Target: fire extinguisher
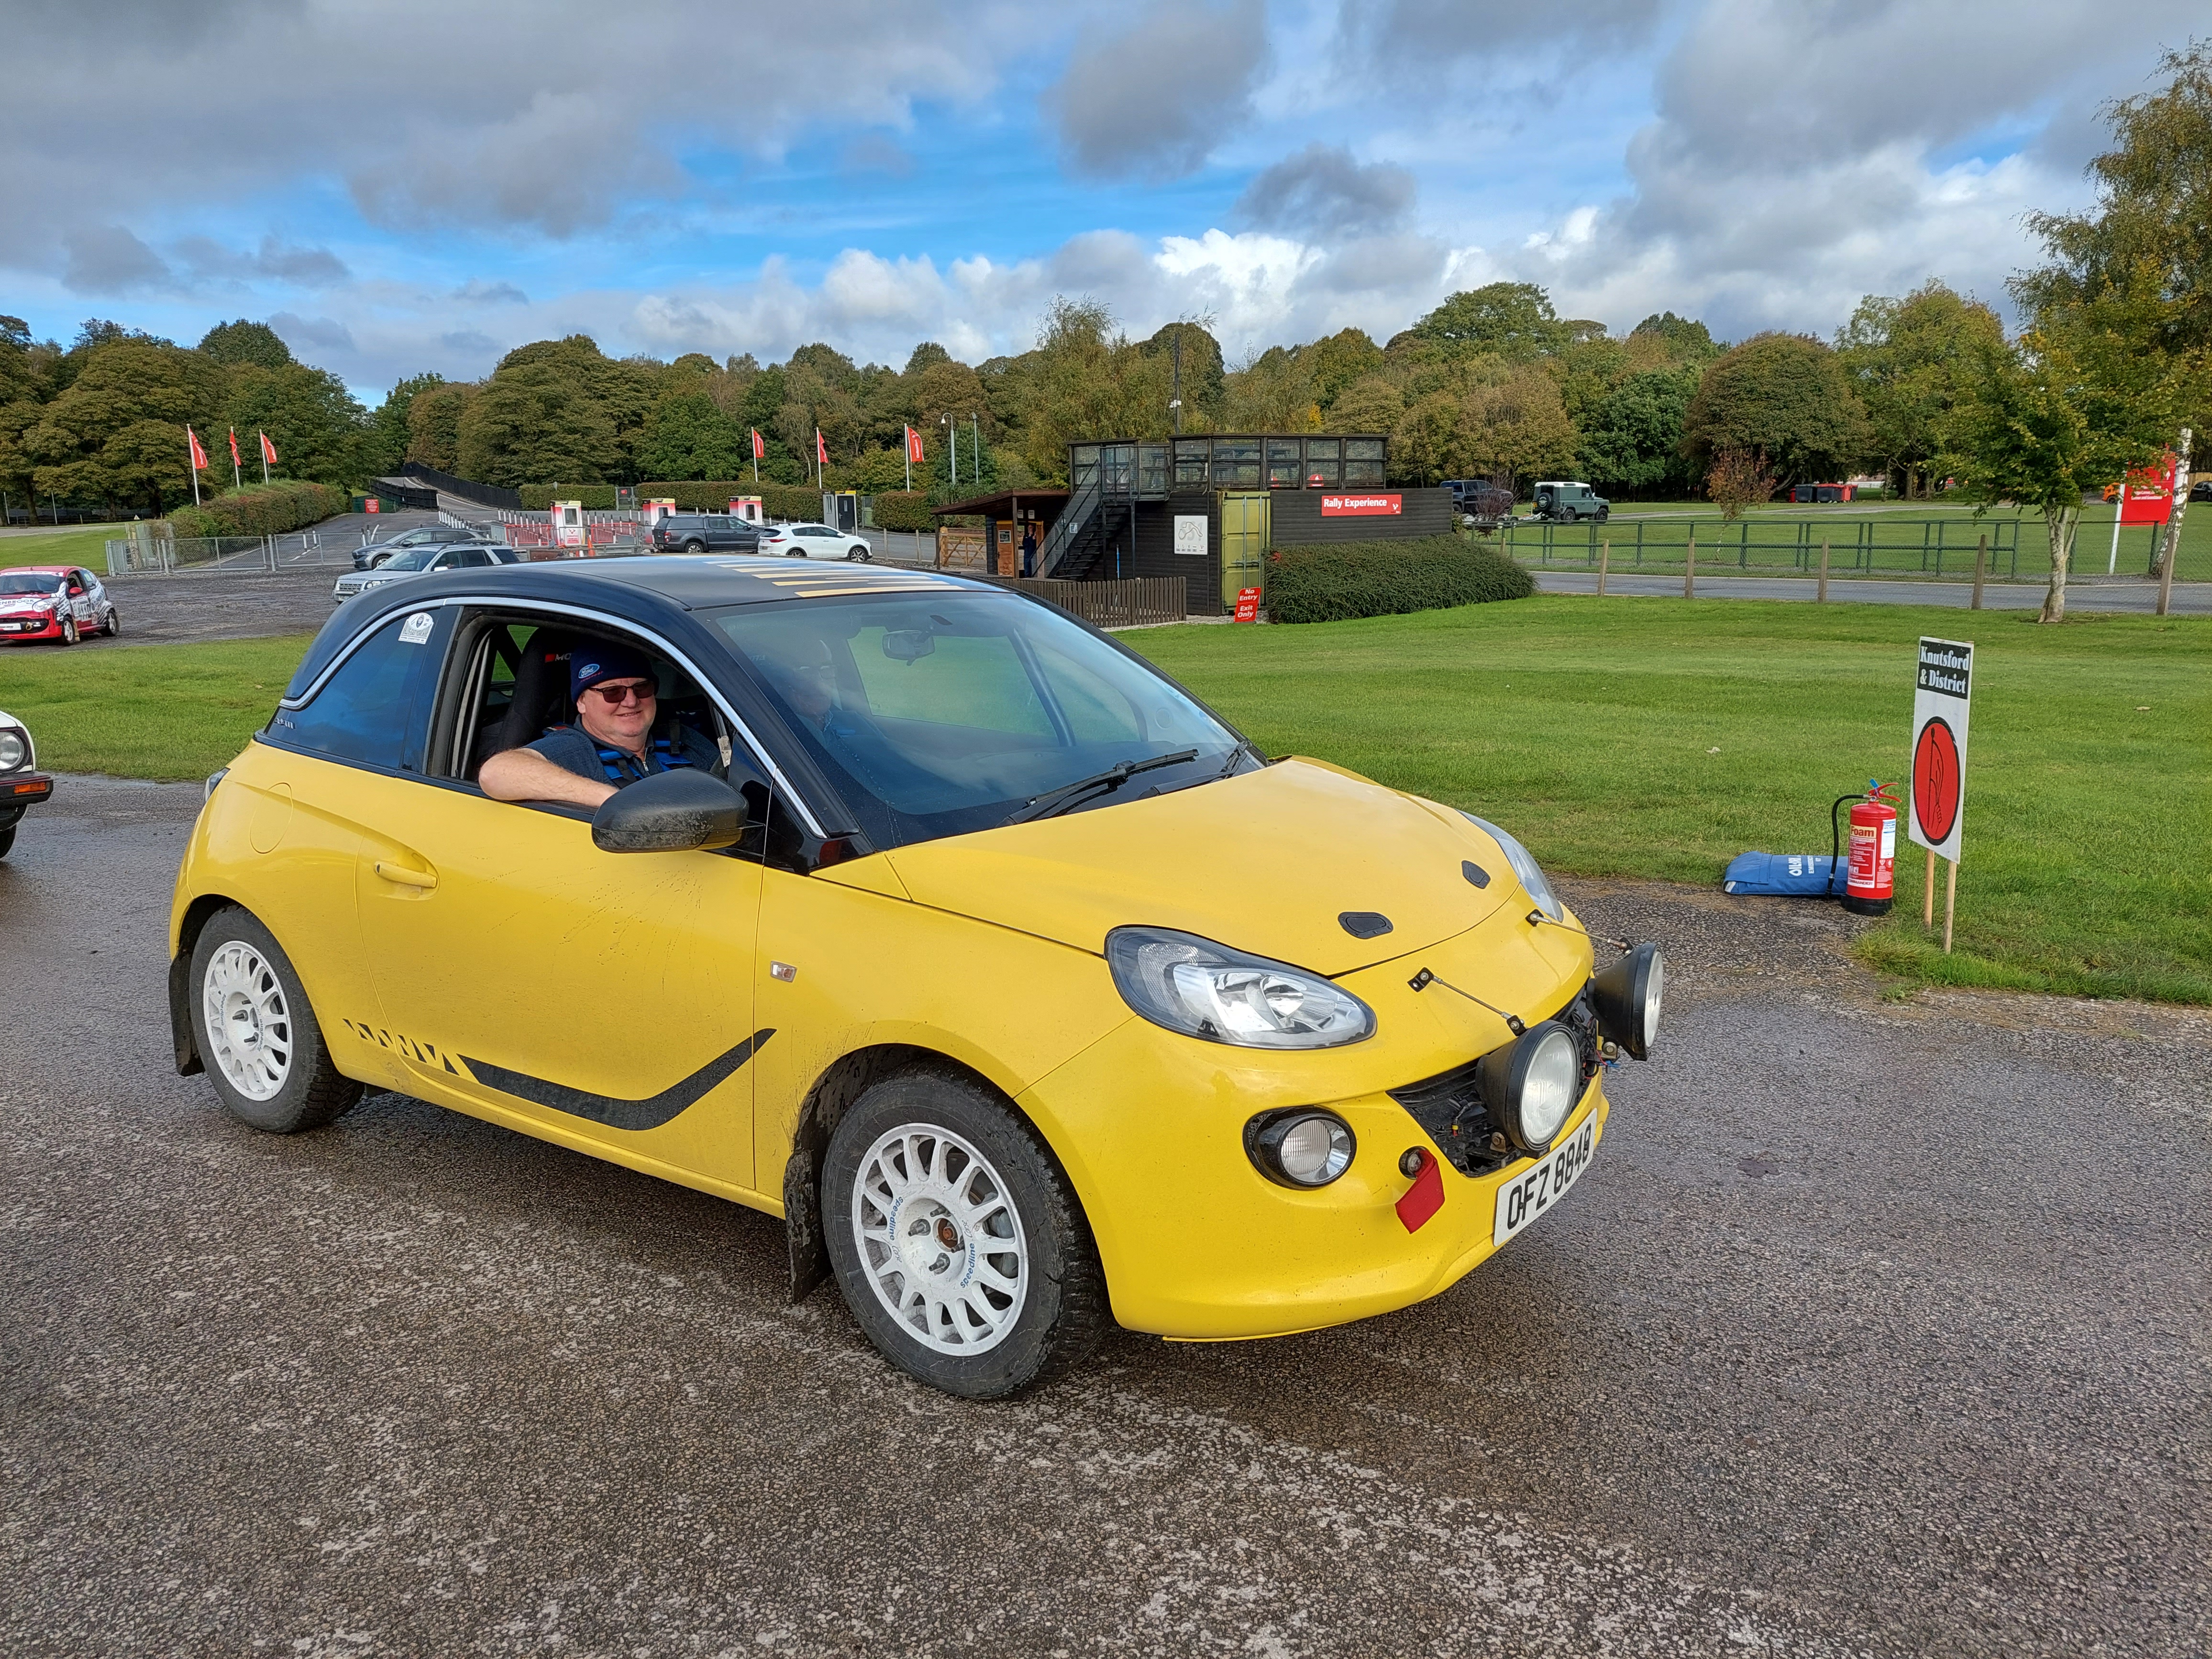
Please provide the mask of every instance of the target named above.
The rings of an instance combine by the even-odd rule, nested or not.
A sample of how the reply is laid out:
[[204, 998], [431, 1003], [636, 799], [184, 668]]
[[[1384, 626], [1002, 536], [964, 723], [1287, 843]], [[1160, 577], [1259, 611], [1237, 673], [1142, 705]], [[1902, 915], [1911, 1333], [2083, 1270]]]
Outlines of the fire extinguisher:
[[1850, 848], [1845, 886], [1840, 900], [1844, 908], [1864, 915], [1882, 915], [1891, 909], [1894, 895], [1893, 871], [1899, 803], [1882, 792], [1895, 787], [1870, 779], [1865, 793], [1839, 797], [1832, 805], [1832, 872], [1837, 868], [1841, 848], [1838, 812], [1846, 800], [1853, 803], [1850, 816]]

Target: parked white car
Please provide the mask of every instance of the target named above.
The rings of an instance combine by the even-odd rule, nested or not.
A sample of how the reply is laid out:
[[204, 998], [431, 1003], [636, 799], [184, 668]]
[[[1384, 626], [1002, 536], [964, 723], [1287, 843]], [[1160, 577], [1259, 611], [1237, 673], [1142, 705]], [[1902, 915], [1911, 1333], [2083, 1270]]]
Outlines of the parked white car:
[[4, 858], [15, 842], [17, 823], [29, 806], [49, 799], [52, 791], [52, 779], [38, 772], [35, 747], [27, 727], [4, 710], [0, 710], [0, 858]]
[[866, 562], [872, 561], [872, 549], [866, 538], [855, 534], [842, 532], [818, 522], [771, 526], [762, 530], [758, 550], [760, 554]]

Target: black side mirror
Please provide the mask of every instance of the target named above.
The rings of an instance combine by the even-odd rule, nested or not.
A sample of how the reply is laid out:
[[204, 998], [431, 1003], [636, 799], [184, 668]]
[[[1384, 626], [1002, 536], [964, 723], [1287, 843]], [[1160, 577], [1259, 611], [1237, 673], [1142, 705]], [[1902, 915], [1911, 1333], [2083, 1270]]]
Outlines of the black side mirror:
[[744, 800], [730, 785], [705, 772], [690, 768], [649, 775], [619, 790], [598, 807], [592, 822], [593, 842], [599, 849], [615, 854], [708, 850], [735, 845], [743, 835], [748, 814]]

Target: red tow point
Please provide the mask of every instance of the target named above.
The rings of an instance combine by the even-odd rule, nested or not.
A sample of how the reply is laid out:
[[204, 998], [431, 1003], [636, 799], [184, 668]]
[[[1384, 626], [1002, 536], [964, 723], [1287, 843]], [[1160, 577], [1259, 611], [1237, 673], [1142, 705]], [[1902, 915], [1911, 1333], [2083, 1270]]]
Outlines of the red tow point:
[[1417, 1231], [1442, 1208], [1445, 1197], [1440, 1161], [1429, 1151], [1419, 1150], [1421, 1169], [1408, 1190], [1397, 1200], [1395, 1209], [1408, 1233]]

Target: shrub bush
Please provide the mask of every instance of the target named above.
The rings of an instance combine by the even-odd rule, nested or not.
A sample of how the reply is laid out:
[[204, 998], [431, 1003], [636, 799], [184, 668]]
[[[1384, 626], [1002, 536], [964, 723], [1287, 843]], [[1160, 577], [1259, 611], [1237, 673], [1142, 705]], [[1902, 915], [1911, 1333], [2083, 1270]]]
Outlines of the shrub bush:
[[201, 506], [179, 507], [168, 515], [175, 534], [181, 538], [280, 534], [310, 526], [347, 511], [348, 498], [343, 491], [327, 484], [302, 481], [286, 481], [246, 487], [211, 499]]
[[1534, 592], [1533, 577], [1513, 560], [1499, 552], [1448, 534], [1420, 538], [1289, 547], [1272, 551], [1266, 568], [1266, 602], [1271, 618], [1277, 623], [1312, 623], [1401, 613], [1527, 597]]
[[904, 532], [931, 532], [937, 527], [939, 521], [930, 510], [928, 493], [922, 491], [878, 492], [873, 498], [874, 522], [878, 528]]

